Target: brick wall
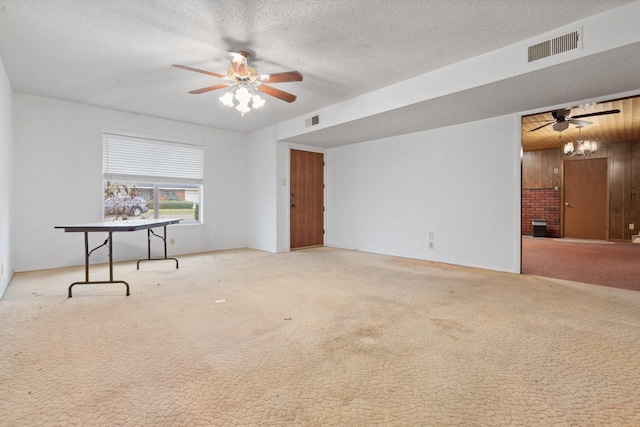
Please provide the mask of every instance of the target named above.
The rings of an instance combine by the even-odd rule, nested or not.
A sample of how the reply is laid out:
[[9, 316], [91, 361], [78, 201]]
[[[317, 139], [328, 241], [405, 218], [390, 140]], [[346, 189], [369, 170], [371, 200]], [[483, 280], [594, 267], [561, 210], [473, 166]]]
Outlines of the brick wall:
[[547, 237], [560, 237], [560, 216], [561, 192], [552, 188], [547, 188], [543, 189], [522, 189], [522, 222], [521, 226], [523, 235], [533, 235], [532, 219], [547, 219]]

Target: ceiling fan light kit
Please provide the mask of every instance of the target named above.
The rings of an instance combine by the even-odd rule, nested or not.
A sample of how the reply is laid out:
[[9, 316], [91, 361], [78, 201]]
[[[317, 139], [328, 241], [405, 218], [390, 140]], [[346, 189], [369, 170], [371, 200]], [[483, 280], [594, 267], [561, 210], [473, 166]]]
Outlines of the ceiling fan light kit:
[[[219, 97], [220, 101], [225, 105], [230, 107], [234, 107], [244, 115], [244, 113], [248, 112], [252, 109], [263, 107], [266, 101], [249, 86], [245, 85], [237, 85], [223, 95]], [[248, 105], [251, 101], [251, 107]]]
[[218, 98], [225, 106], [234, 107], [243, 115], [253, 109], [264, 107], [265, 101], [258, 92], [269, 95], [290, 103], [296, 100], [296, 96], [265, 84], [270, 83], [292, 82], [304, 80], [302, 74], [297, 71], [291, 71], [272, 74], [259, 75], [255, 69], [248, 66], [249, 53], [244, 51], [229, 51], [228, 54], [231, 65], [225, 75], [176, 64], [172, 66], [204, 74], [223, 79], [232, 81], [232, 83], [225, 83], [189, 91], [192, 94], [199, 94], [223, 88], [230, 89], [223, 95]]

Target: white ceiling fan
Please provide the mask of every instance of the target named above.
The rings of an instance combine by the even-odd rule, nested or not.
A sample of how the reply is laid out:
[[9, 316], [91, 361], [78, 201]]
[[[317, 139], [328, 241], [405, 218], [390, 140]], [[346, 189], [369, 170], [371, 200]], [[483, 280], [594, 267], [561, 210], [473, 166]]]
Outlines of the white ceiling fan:
[[297, 71], [290, 71], [259, 75], [255, 68], [248, 66], [248, 60], [251, 55], [245, 51], [229, 51], [228, 56], [231, 64], [226, 74], [222, 74], [181, 65], [173, 64], [175, 67], [208, 75], [228, 81], [226, 82], [190, 91], [191, 94], [200, 94], [225, 88], [230, 89], [220, 99], [225, 105], [234, 106], [243, 113], [250, 111], [249, 102], [252, 102], [252, 108], [258, 108], [264, 104], [264, 100], [256, 92], [262, 93], [290, 103], [296, 101], [296, 96], [268, 85], [275, 83], [303, 81], [303, 75]]

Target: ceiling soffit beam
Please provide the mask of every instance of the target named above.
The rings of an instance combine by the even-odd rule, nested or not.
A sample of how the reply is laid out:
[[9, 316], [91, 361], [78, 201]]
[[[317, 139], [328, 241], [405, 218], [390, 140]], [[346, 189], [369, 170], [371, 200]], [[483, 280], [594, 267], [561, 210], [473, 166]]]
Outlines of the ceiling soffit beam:
[[[555, 105], [572, 105], [580, 101], [640, 90], [637, 75], [628, 71], [640, 69], [640, 42], [633, 44], [510, 78], [406, 106], [374, 115], [282, 139], [284, 141], [313, 146], [328, 148], [421, 131], [509, 114], [515, 114], [523, 111], [548, 110]], [[557, 76], [570, 76], [563, 79]], [[612, 69], [611, 64], [617, 64]]]

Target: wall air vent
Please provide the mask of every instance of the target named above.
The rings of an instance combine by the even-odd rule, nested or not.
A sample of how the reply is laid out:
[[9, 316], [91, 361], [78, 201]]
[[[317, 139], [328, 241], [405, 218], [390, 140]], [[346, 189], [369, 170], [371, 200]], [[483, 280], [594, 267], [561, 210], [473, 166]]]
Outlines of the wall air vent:
[[582, 28], [571, 32], [536, 44], [528, 47], [528, 63], [532, 62], [555, 55], [578, 49], [582, 49]]

